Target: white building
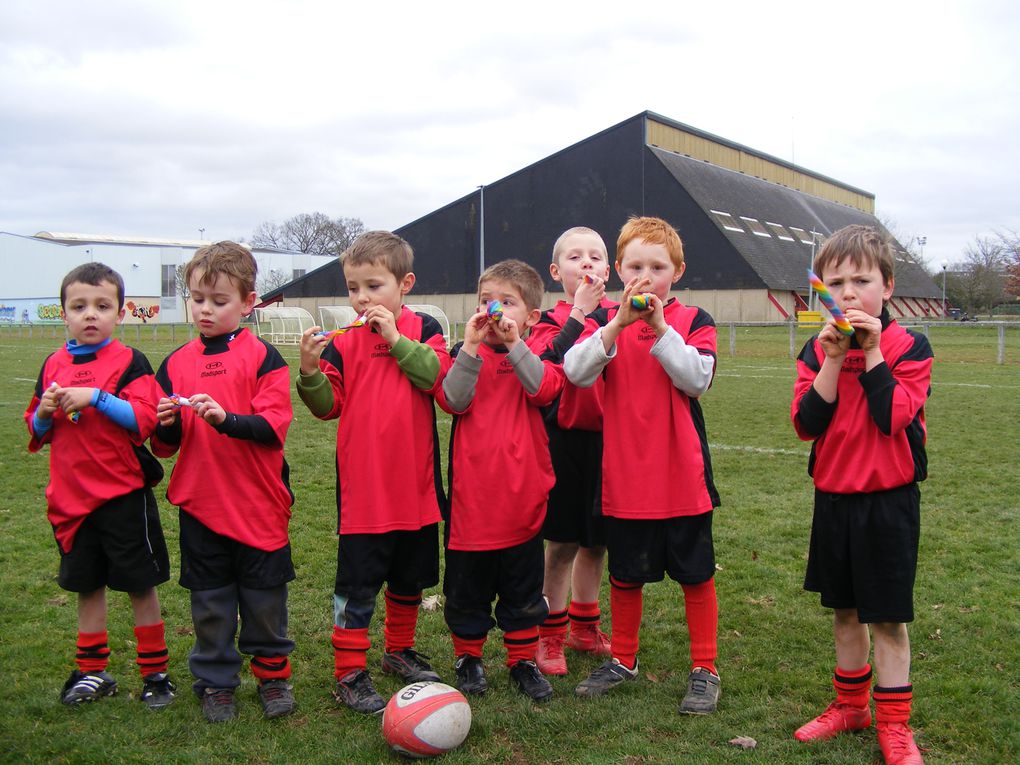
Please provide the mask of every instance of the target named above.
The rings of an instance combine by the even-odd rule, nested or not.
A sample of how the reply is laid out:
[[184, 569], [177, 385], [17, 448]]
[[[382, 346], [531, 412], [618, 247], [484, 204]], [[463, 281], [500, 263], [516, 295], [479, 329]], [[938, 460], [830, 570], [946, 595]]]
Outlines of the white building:
[[[197, 248], [211, 243], [198, 240], [180, 241], [44, 232], [29, 237], [0, 231], [0, 272], [4, 276], [0, 291], [0, 323], [60, 323], [59, 289], [64, 276], [76, 266], [89, 261], [102, 262], [120, 273], [125, 283], [126, 323], [181, 323], [189, 321], [182, 298], [178, 293], [176, 278], [177, 267], [188, 262]], [[259, 272], [256, 289], [263, 293], [330, 262], [334, 257], [264, 248], [252, 248]]]

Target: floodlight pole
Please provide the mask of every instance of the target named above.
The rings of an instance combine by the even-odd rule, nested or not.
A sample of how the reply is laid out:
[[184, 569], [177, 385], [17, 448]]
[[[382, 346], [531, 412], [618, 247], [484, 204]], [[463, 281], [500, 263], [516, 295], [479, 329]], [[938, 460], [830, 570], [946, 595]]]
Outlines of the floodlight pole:
[[478, 188], [480, 192], [479, 235], [480, 239], [479, 260], [479, 278], [484, 271], [485, 267], [485, 250], [484, 207], [484, 185], [479, 185]]
[[943, 279], [942, 280], [942, 300], [943, 318], [947, 317], [946, 302], [946, 282], [947, 268], [944, 263], [942, 266]]

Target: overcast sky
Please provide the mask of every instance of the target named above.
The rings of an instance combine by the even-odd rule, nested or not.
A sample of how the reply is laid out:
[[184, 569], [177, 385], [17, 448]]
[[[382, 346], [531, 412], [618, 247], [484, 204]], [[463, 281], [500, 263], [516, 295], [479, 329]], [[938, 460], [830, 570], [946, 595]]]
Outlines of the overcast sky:
[[361, 218], [369, 228], [395, 228], [646, 109], [875, 193], [879, 217], [892, 222], [904, 245], [914, 236], [927, 236], [924, 255], [936, 267], [956, 260], [976, 236], [1020, 227], [1020, 4], [1006, 0], [927, 2], [763, 2], [689, 3], [670, 1], [465, 3], [218, 2], [214, 0], [1, 0], [0, 5], [0, 231], [30, 235], [42, 230], [197, 239], [249, 238], [258, 223], [313, 211]]

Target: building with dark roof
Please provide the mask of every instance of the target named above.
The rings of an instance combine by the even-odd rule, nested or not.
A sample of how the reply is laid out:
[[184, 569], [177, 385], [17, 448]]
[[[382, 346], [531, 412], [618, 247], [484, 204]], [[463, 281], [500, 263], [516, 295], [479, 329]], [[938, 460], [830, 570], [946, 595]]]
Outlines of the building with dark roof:
[[[477, 278], [482, 267], [511, 257], [527, 261], [547, 278], [547, 305], [557, 298], [559, 287], [547, 276], [553, 243], [564, 229], [580, 225], [596, 229], [606, 241], [612, 258], [618, 229], [632, 215], [659, 215], [677, 228], [684, 242], [687, 269], [674, 294], [683, 302], [704, 307], [719, 321], [783, 321], [806, 307], [809, 296], [806, 272], [815, 248], [831, 233], [848, 224], [864, 224], [886, 231], [874, 215], [874, 194], [647, 111], [560, 151], [395, 230], [414, 246], [416, 283], [412, 301], [439, 304], [453, 320], [465, 320], [474, 310]], [[939, 314], [941, 293], [932, 278], [895, 243], [898, 253], [896, 291], [890, 311], [898, 318]], [[314, 313], [317, 306], [346, 300], [340, 263], [331, 263], [262, 297], [265, 301], [304, 306]], [[614, 273], [610, 288], [623, 288]]]

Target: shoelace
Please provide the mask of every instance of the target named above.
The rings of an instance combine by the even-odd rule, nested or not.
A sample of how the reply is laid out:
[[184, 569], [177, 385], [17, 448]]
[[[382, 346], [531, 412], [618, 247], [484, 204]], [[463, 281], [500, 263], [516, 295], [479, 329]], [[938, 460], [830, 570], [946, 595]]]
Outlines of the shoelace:
[[282, 698], [285, 694], [285, 689], [277, 684], [268, 684], [262, 688], [262, 697], [268, 701], [274, 701]]
[[898, 752], [907, 752], [912, 750], [911, 743], [911, 730], [907, 725], [900, 726], [891, 726], [885, 729], [885, 737], [889, 744], [891, 750]]
[[225, 706], [231, 704], [233, 699], [233, 694], [227, 690], [219, 690], [207, 695], [211, 700], [213, 704], [220, 706]]

